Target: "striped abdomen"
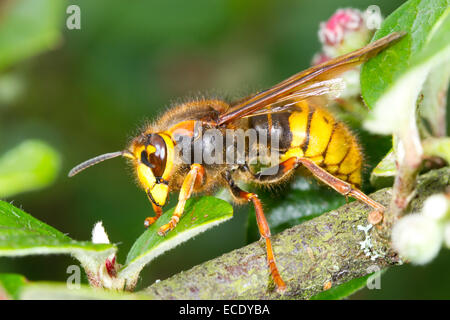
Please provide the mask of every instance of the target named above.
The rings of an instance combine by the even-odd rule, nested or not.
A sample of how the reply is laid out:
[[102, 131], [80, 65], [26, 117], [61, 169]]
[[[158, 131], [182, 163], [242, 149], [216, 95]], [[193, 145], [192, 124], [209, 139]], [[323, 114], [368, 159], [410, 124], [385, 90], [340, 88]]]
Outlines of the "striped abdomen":
[[257, 116], [252, 118], [250, 126], [259, 129], [263, 128], [273, 133], [276, 129], [281, 138], [279, 143], [280, 151], [280, 162], [284, 161], [292, 157], [304, 157], [310, 159], [338, 178], [348, 182], [357, 187], [361, 186], [361, 177], [362, 155], [361, 151], [356, 139], [350, 131], [343, 123], [339, 122], [326, 110], [316, 105], [309, 104], [303, 101], [295, 105], [294, 111]]

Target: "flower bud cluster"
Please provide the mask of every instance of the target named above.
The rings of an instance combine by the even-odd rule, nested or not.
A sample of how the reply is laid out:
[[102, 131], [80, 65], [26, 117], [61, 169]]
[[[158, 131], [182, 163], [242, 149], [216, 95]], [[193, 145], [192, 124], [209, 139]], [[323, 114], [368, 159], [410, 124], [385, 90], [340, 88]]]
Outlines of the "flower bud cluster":
[[[312, 60], [312, 65], [316, 65], [327, 61], [331, 59], [358, 49], [368, 44], [374, 33], [373, 24], [370, 22], [375, 20], [373, 15], [379, 15], [375, 17], [381, 23], [382, 18], [379, 12], [375, 12], [370, 15], [357, 9], [348, 8], [338, 9], [327, 21], [320, 24], [318, 35], [322, 46], [322, 51], [315, 54]], [[347, 72], [342, 76], [346, 83], [346, 88], [341, 97], [345, 99], [360, 95], [360, 90], [359, 67], [354, 68], [356, 69]]]

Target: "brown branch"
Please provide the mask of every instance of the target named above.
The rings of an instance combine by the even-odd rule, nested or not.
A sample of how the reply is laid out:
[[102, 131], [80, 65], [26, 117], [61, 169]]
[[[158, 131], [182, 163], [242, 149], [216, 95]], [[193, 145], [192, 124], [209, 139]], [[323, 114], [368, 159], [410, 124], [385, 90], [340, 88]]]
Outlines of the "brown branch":
[[[389, 241], [379, 236], [387, 232], [376, 232], [375, 227], [368, 232], [372, 246], [365, 253], [360, 244], [367, 239], [364, 232], [357, 226], [368, 227], [367, 216], [371, 209], [357, 200], [338, 209], [325, 214], [273, 236], [273, 244], [280, 272], [289, 287], [283, 297], [276, 293], [266, 263], [266, 257], [264, 245], [261, 241], [253, 243], [175, 275], [168, 279], [154, 284], [145, 289], [145, 294], [156, 299], [306, 299], [322, 291], [325, 285], [330, 283], [335, 286], [372, 272], [375, 266], [381, 269], [400, 263], [400, 259], [391, 247]], [[424, 174], [418, 180], [416, 197], [411, 201], [410, 211], [419, 211], [426, 196], [443, 191], [450, 183], [450, 168], [447, 167]], [[388, 207], [391, 197], [391, 189], [387, 188], [372, 194], [372, 198]]]

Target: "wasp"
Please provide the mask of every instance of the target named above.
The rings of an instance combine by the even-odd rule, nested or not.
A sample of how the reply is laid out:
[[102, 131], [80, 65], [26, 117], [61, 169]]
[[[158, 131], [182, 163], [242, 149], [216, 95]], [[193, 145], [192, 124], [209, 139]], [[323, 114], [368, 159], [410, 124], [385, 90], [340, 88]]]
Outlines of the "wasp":
[[[158, 233], [162, 236], [176, 227], [183, 213], [186, 201], [195, 193], [209, 192], [218, 187], [227, 187], [236, 203], [253, 202], [260, 235], [265, 240], [268, 266], [278, 292], [283, 292], [286, 288], [275, 261], [269, 226], [264, 214], [262, 204], [256, 193], [245, 191], [236, 182], [241, 181], [264, 185], [275, 185], [287, 180], [301, 166], [307, 169], [319, 180], [343, 195], [355, 197], [383, 215], [385, 208], [360, 191], [363, 157], [361, 149], [355, 136], [345, 124], [337, 120], [316, 98], [341, 90], [338, 85], [340, 74], [364, 62], [401, 37], [403, 33], [393, 33], [360, 49], [312, 67], [296, 74], [269, 89], [232, 103], [217, 99], [200, 99], [179, 104], [168, 111], [153, 124], [149, 125], [122, 151], [104, 154], [86, 161], [75, 167], [69, 173], [70, 177], [89, 167], [102, 161], [120, 156], [130, 159], [140, 185], [146, 193], [156, 215], [146, 218], [144, 224], [148, 227], [158, 219], [171, 191], [179, 191], [178, 202], [170, 221], [159, 229]], [[259, 149], [259, 140], [251, 142], [247, 137], [241, 153], [243, 161], [219, 161], [207, 163], [194, 157], [196, 145], [202, 151], [223, 147], [226, 159], [238, 145], [234, 140], [224, 148], [220, 137], [203, 134], [208, 130], [214, 130], [224, 137], [233, 132], [252, 129], [267, 134], [267, 149], [276, 152], [278, 163], [273, 166], [256, 168], [249, 154]], [[193, 153], [186, 155], [176, 151], [180, 144]]]

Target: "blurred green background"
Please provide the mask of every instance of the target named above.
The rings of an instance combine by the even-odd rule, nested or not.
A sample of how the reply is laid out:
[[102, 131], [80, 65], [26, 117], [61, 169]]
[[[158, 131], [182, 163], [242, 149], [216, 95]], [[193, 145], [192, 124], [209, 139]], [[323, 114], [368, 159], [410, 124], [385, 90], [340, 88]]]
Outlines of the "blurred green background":
[[[362, 10], [376, 3], [385, 17], [404, 2], [397, 0], [320, 0], [273, 1], [265, 0], [185, 0], [153, 1], [137, 0], [130, 2], [106, 0], [59, 1], [55, 0], [8, 0], [0, 3], [0, 42], [16, 41], [17, 51], [8, 52], [9, 46], [0, 46], [6, 53], [0, 63], [0, 154], [4, 154], [26, 140], [37, 139], [46, 142], [59, 153], [52, 165], [59, 170], [55, 181], [47, 188], [4, 197], [37, 218], [78, 240], [88, 240], [94, 223], [102, 219], [111, 241], [119, 244], [119, 261], [123, 262], [130, 247], [143, 230], [143, 219], [153, 213], [145, 194], [137, 188], [131, 171], [122, 159], [110, 160], [71, 179], [66, 176], [71, 167], [95, 155], [123, 149], [129, 140], [146, 121], [154, 119], [172, 104], [198, 95], [215, 96], [236, 99], [269, 86], [309, 66], [312, 57], [320, 48], [317, 34], [319, 23], [328, 19], [336, 9], [351, 6]], [[189, 241], [157, 259], [144, 269], [139, 287], [147, 286], [157, 279], [162, 279], [246, 244], [248, 207], [235, 209], [235, 218]], [[390, 270], [383, 275], [380, 290], [363, 290], [352, 297], [361, 299], [449, 298], [450, 275], [447, 271], [450, 255], [447, 250], [426, 267], [401, 266]], [[66, 267], [76, 261], [66, 256], [0, 258], [0, 272], [22, 273], [30, 280], [67, 280]], [[75, 4], [81, 8], [81, 30], [67, 30], [67, 6]], [[11, 22], [9, 18], [12, 8], [21, 5], [20, 20]], [[25, 166], [36, 154], [25, 153], [21, 158]], [[18, 35], [31, 34], [33, 41], [28, 45]], [[173, 206], [176, 196], [172, 195], [169, 207]]]

